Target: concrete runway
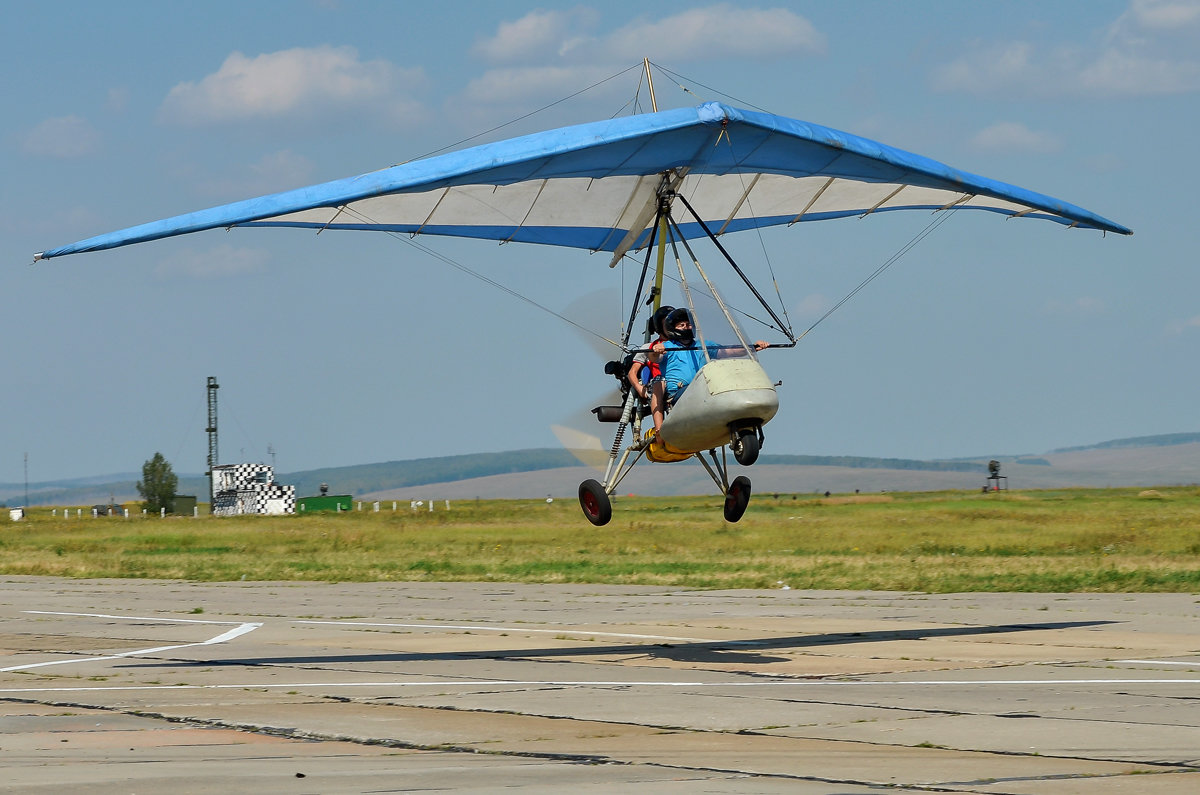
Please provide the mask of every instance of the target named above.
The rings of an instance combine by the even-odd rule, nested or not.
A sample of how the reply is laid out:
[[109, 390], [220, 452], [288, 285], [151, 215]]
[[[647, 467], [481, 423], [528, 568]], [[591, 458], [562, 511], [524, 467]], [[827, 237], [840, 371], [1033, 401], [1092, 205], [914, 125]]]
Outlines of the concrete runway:
[[7, 792], [302, 793], [450, 791], [616, 792], [819, 793], [915, 792], [1026, 793], [1188, 793], [1200, 791], [1200, 621], [1195, 594], [1070, 595], [769, 591], [690, 591], [653, 587], [415, 583], [347, 584], [82, 580], [0, 577], [0, 788]]

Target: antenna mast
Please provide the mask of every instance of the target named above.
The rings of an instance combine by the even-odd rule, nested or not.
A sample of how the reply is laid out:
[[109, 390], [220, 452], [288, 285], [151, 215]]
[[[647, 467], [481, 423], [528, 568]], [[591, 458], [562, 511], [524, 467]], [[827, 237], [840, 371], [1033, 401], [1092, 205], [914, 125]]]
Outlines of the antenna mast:
[[219, 386], [215, 377], [210, 376], [207, 380], [207, 397], [208, 423], [206, 429], [208, 436], [208, 452], [207, 463], [208, 469], [206, 473], [210, 482], [210, 505], [215, 496], [213, 473], [213, 468], [219, 464], [218, 452], [217, 393]]

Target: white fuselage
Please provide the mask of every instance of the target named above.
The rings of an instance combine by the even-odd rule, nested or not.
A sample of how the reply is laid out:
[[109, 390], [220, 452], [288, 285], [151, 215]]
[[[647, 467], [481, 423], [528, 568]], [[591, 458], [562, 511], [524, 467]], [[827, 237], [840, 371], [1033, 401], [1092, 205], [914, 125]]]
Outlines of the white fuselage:
[[698, 452], [724, 446], [730, 442], [730, 425], [743, 424], [762, 425], [769, 421], [778, 411], [778, 399], [774, 385], [758, 361], [747, 358], [713, 360], [704, 365], [664, 419], [660, 433], [661, 439], [673, 448], [689, 452]]

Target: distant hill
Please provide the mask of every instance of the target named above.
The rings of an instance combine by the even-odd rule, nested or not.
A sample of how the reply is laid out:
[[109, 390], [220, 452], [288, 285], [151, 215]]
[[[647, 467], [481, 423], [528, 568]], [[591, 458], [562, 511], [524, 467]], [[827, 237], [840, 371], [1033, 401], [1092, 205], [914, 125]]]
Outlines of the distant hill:
[[[142, 477], [140, 473], [120, 473], [112, 475], [30, 483], [28, 489], [28, 505], [65, 505], [78, 506], [107, 504], [111, 501], [122, 503], [139, 499], [135, 484]], [[201, 475], [179, 475], [178, 494], [198, 495], [202, 501], [207, 501], [209, 488], [207, 478]], [[25, 488], [23, 484], [0, 483], [0, 505], [10, 505], [15, 506], [24, 504]]]
[[1172, 434], [1138, 437], [1114, 440], [1088, 446], [1062, 448], [1052, 451], [1056, 453], [1064, 453], [1091, 450], [1098, 450], [1137, 447], [1157, 447], [1196, 443], [1200, 441], [1200, 433], [1177, 433]]
[[927, 461], [904, 459], [840, 456], [774, 455], [763, 454], [759, 459], [759, 464], [774, 465], [838, 467], [861, 469], [887, 469], [955, 472], [979, 472], [979, 459], [965, 459], [950, 461]]
[[[978, 490], [987, 484], [989, 457], [974, 461], [934, 462], [907, 462], [903, 460], [763, 455], [752, 468], [734, 467], [735, 473], [749, 475], [756, 493], [802, 494], [829, 491], [836, 493], [903, 491]], [[1158, 486], [1200, 484], [1200, 442], [1165, 446], [1105, 448], [1016, 458], [997, 456], [1006, 485], [1012, 490], [1083, 487]], [[590, 468], [577, 466], [519, 474], [506, 474], [410, 486], [356, 495], [363, 501], [391, 501], [490, 498], [543, 499], [547, 497], [574, 499], [580, 481], [600, 476]], [[690, 462], [672, 465], [642, 465], [619, 486], [616, 494], [679, 495], [715, 494], [715, 486], [702, 468]]]
[[305, 471], [276, 476], [281, 483], [295, 484], [299, 496], [317, 494], [321, 484], [328, 484], [333, 494], [359, 494], [431, 483], [456, 481], [502, 474], [520, 473], [574, 466], [579, 462], [566, 449], [530, 449], [517, 451], [428, 458]]
[[[748, 470], [757, 492], [803, 493], [828, 490], [838, 492], [895, 490], [914, 491], [981, 487], [986, 479], [988, 459], [998, 460], [1011, 488], [1037, 488], [1170, 485], [1200, 483], [1200, 433], [1183, 433], [1108, 441], [1094, 445], [1061, 449], [1039, 456], [982, 456], [978, 458], [932, 461], [886, 458], [765, 454]], [[581, 480], [600, 477], [562, 449], [532, 449], [386, 462], [276, 474], [279, 482], [296, 486], [297, 496], [317, 494], [324, 483], [333, 494], [349, 494], [363, 500], [401, 500], [424, 498], [573, 497]], [[137, 501], [135, 473], [31, 483], [28, 490], [30, 505], [85, 505]], [[690, 463], [672, 466], [640, 465], [618, 491], [653, 495], [706, 494], [715, 488], [703, 469]], [[204, 475], [180, 475], [180, 493], [207, 499], [208, 485]], [[0, 483], [0, 504], [17, 505], [24, 503], [24, 484]]]

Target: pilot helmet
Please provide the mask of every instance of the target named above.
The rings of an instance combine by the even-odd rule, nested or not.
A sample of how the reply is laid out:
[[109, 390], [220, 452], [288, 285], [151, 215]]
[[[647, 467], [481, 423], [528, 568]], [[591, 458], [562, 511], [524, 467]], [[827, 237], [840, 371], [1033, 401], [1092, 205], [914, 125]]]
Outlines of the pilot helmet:
[[690, 314], [686, 308], [678, 308], [669, 313], [663, 324], [666, 338], [671, 341], [685, 345], [690, 345], [694, 340], [694, 330], [690, 328], [678, 330], [674, 327], [682, 321], [688, 322], [690, 327], [692, 320]]

